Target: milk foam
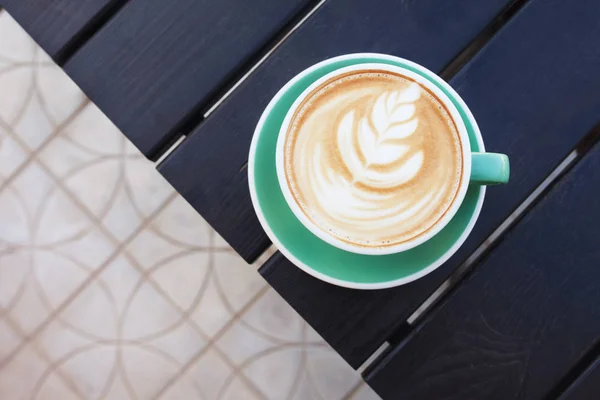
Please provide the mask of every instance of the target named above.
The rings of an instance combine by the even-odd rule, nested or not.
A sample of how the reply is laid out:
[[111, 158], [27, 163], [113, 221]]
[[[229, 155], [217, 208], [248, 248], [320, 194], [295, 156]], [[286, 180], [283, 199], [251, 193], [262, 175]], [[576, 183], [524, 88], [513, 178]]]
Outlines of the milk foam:
[[308, 217], [323, 230], [340, 239], [355, 245], [367, 247], [382, 247], [402, 243], [426, 232], [449, 208], [458, 190], [462, 171], [460, 141], [457, 130], [450, 116], [438, 99], [426, 89], [407, 78], [387, 72], [371, 72], [354, 73], [336, 78], [317, 89], [299, 108], [291, 123], [285, 153], [285, 173], [293, 196]]

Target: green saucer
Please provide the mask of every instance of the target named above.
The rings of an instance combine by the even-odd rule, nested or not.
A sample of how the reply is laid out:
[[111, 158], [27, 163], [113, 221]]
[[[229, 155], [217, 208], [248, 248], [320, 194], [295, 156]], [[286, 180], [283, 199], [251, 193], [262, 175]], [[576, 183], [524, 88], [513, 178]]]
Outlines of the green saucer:
[[436, 75], [409, 61], [394, 57], [376, 54], [353, 54], [327, 60], [304, 71], [287, 84], [271, 101], [262, 116], [255, 131], [249, 155], [249, 186], [254, 207], [262, 226], [275, 245], [287, 258], [304, 271], [324, 281], [341, 286], [360, 289], [379, 289], [405, 284], [425, 275], [438, 267], [450, 257], [463, 243], [472, 229], [479, 214], [485, 195], [485, 186], [470, 186], [459, 210], [445, 228], [428, 241], [412, 249], [396, 254], [376, 256], [356, 254], [339, 249], [322, 241], [301, 224], [286, 203], [278, 182], [275, 163], [275, 156], [278, 133], [288, 110], [296, 98], [309, 86], [319, 78], [334, 70], [351, 65], [366, 63], [385, 63], [409, 69], [425, 77], [437, 85], [452, 101], [460, 112], [468, 131], [472, 152], [485, 152], [480, 132], [472, 115], [460, 97]]

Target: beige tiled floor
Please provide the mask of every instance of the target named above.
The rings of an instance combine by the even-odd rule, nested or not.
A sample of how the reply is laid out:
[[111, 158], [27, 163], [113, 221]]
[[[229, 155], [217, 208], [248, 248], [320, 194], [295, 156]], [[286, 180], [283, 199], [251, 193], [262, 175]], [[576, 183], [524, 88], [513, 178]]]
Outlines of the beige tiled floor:
[[3, 11], [0, 15], [0, 399], [243, 399], [373, 399], [377, 397], [360, 382], [359, 376], [340, 359], [259, 276], [255, 266], [246, 265], [183, 199], [177, 195], [148, 162]]

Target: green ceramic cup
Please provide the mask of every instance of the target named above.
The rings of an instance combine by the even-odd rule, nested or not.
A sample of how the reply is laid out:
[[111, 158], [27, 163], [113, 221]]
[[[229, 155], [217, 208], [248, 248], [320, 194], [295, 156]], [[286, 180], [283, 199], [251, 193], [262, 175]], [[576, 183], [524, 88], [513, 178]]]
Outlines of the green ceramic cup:
[[[467, 106], [453, 89], [434, 73], [415, 63], [396, 57], [378, 54], [361, 53], [342, 56], [323, 61], [298, 74], [277, 93], [265, 110], [256, 128], [250, 149], [248, 169], [250, 191], [254, 207], [260, 222], [273, 243], [290, 261], [306, 272], [329, 283], [357, 289], [381, 289], [405, 284], [425, 275], [437, 268], [453, 254], [467, 238], [479, 214], [485, 194], [485, 184], [507, 183], [509, 171], [507, 156], [486, 153], [479, 129]], [[455, 111], [454, 118], [460, 118], [461, 135], [472, 155], [467, 170], [471, 180], [465, 179], [464, 189], [451, 218], [431, 236], [409, 248], [387, 254], [359, 254], [352, 249], [342, 248], [317, 236], [311, 227], [302, 223], [288, 204], [278, 181], [276, 159], [277, 141], [288, 112], [293, 111], [294, 104], [318, 81], [342, 69], [360, 68], [360, 64], [377, 64], [385, 68], [399, 68], [419, 79], [441, 94], [445, 103]]]

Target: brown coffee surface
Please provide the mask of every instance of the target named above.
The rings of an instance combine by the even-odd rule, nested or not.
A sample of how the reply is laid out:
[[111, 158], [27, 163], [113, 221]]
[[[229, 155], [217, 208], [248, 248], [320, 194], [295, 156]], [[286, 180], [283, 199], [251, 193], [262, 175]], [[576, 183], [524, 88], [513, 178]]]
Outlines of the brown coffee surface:
[[369, 70], [348, 73], [331, 79], [312, 92], [299, 107], [292, 118], [284, 149], [284, 170], [293, 198], [310, 220], [326, 233], [352, 245], [362, 247], [388, 247], [414, 239], [430, 230], [449, 209], [457, 196], [463, 171], [461, 143], [457, 127], [445, 106], [430, 90], [405, 76], [386, 71]]

